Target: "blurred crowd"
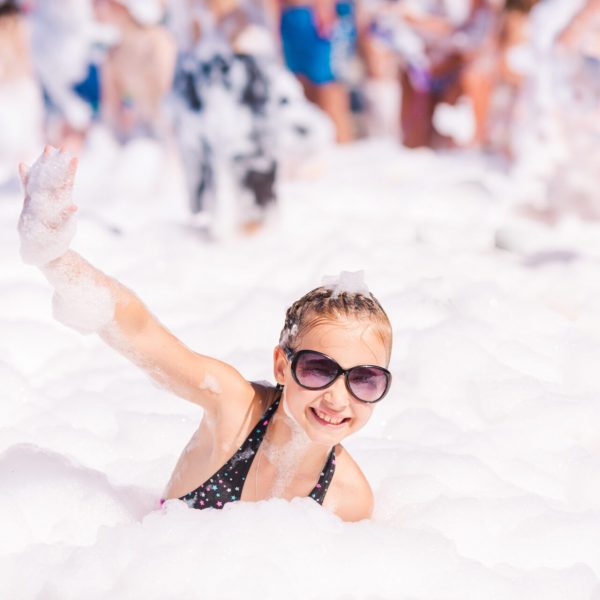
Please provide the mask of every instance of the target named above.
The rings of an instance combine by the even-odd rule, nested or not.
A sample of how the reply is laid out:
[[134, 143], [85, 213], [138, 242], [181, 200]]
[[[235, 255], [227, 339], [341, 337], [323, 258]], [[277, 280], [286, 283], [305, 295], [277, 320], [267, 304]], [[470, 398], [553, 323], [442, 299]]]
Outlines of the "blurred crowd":
[[[250, 230], [263, 223], [275, 201], [277, 179], [286, 171], [331, 142], [344, 143], [371, 136], [392, 136], [407, 148], [467, 148], [499, 157], [508, 164], [531, 152], [532, 139], [564, 150], [553, 166], [565, 159], [564, 148], [589, 154], [590, 137], [569, 135], [574, 129], [596, 134], [600, 79], [600, 0], [0, 0], [0, 181], [18, 160], [30, 160], [44, 142], [81, 152], [91, 129], [101, 123], [122, 145], [142, 136], [154, 139], [177, 152], [185, 171], [190, 210], [194, 215], [213, 210], [225, 198], [235, 194], [241, 227]], [[553, 137], [562, 136], [560, 145], [552, 145]]]

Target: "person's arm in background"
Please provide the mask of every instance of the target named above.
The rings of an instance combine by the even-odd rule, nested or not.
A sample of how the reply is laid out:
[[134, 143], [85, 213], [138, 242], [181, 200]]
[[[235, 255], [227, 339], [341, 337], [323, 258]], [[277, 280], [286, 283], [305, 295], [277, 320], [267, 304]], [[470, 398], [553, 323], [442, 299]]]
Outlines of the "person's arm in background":
[[557, 37], [557, 43], [563, 47], [571, 50], [576, 49], [582, 38], [591, 27], [597, 24], [597, 19], [600, 18], [600, 0], [587, 0], [583, 7], [578, 11], [568, 24]]

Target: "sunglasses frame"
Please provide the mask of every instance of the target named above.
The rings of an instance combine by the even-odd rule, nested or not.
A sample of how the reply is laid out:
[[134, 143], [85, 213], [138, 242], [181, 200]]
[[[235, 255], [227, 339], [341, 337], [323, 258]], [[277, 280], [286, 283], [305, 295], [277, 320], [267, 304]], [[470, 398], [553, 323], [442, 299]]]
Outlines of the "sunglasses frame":
[[[302, 388], [315, 391], [326, 389], [336, 381], [340, 375], [344, 375], [346, 388], [353, 398], [366, 404], [373, 404], [382, 400], [387, 394], [391, 386], [392, 378], [391, 372], [387, 369], [378, 365], [367, 364], [354, 366], [348, 369], [344, 369], [331, 357], [321, 352], [308, 349], [301, 349], [296, 351], [286, 346], [282, 348], [290, 364], [291, 373], [296, 383]], [[310, 387], [303, 384], [299, 381], [296, 373], [296, 369], [299, 358], [303, 355], [309, 353], [316, 354], [327, 359], [337, 366], [337, 372], [334, 378], [328, 384], [318, 387]], [[358, 368], [374, 368], [383, 372], [386, 377], [386, 387], [382, 395], [377, 400], [364, 400], [358, 397], [351, 389], [349, 379], [349, 373]]]

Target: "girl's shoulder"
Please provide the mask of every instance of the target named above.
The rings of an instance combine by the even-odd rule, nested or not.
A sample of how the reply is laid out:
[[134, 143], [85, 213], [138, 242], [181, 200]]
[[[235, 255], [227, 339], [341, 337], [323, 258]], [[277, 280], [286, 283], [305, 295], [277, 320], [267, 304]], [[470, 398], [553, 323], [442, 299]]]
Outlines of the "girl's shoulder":
[[358, 465], [342, 445], [337, 445], [336, 450], [336, 464], [335, 473], [329, 488], [324, 502], [324, 506], [331, 509], [341, 518], [345, 521], [357, 521], [370, 518], [373, 510], [374, 499], [372, 491], [367, 479]]
[[229, 393], [223, 396], [213, 409], [213, 417], [223, 425], [234, 424], [239, 427], [241, 418], [249, 429], [257, 422], [267, 409], [277, 398], [278, 390], [266, 383], [241, 380], [238, 386], [233, 386]]

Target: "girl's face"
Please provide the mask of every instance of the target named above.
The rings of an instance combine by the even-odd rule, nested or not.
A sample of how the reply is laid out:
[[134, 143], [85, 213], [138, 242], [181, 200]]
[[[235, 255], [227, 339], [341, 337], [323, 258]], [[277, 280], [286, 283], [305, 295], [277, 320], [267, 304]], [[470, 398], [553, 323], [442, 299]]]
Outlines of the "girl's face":
[[[281, 348], [277, 347], [275, 351], [275, 377], [277, 382], [285, 386], [285, 404], [288, 414], [303, 430], [312, 441], [330, 447], [340, 442], [343, 438], [360, 429], [368, 422], [375, 405], [362, 402], [354, 398], [346, 387], [344, 375], [340, 375], [329, 387], [321, 390], [309, 390], [302, 387], [295, 381], [291, 373], [290, 362]], [[366, 320], [345, 319], [325, 322], [314, 326], [296, 341], [293, 350], [314, 350], [325, 354], [334, 359], [344, 370], [359, 365], [375, 365], [386, 367], [387, 363], [388, 351], [373, 325]]]

